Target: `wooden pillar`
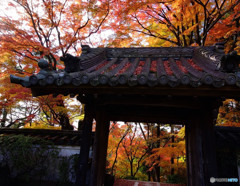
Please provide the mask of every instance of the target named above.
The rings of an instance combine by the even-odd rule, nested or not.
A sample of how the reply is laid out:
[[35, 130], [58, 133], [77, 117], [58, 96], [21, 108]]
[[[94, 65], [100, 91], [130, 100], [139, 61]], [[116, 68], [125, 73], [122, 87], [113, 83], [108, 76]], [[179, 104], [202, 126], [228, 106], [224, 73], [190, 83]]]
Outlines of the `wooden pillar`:
[[212, 176], [213, 177], [217, 178], [217, 166], [216, 155], [215, 132], [214, 130], [216, 115], [213, 115], [213, 111], [211, 103], [205, 105], [205, 107], [198, 110], [190, 117], [189, 121], [186, 125], [186, 145], [187, 155], [188, 177], [188, 186], [198, 186], [215, 185], [209, 181]]
[[215, 127], [217, 115], [216, 111], [213, 107], [212, 109], [204, 109], [202, 110], [203, 114], [202, 117], [203, 115], [202, 122], [203, 120], [202, 131], [203, 151], [204, 169], [204, 175], [205, 185], [210, 185], [212, 186], [218, 184], [216, 183], [210, 183], [210, 179], [211, 177], [218, 178], [217, 160], [216, 151], [216, 146]]
[[94, 142], [93, 158], [91, 174], [91, 186], [103, 186], [104, 184], [105, 177], [106, 161], [107, 151], [108, 141], [109, 129], [110, 121], [108, 120], [106, 111], [104, 106], [98, 107], [98, 108], [96, 112], [96, 128]]
[[186, 125], [185, 127], [186, 131], [186, 144], [187, 160], [188, 186], [202, 186], [204, 185], [203, 180], [203, 164], [202, 147], [202, 143], [200, 127], [200, 121], [199, 123], [197, 119], [192, 118]]
[[[88, 165], [89, 156], [89, 152], [92, 140], [92, 126], [94, 114], [95, 110], [94, 111], [94, 106], [93, 99], [90, 98], [92, 97], [88, 97], [84, 100], [85, 106], [85, 115], [83, 123], [83, 128], [80, 145], [80, 154], [79, 171], [77, 175], [76, 182], [75, 186], [84, 186], [89, 185], [89, 180], [85, 179], [87, 178], [87, 174], [89, 170]], [[80, 99], [79, 97], [80, 101], [83, 101]]]

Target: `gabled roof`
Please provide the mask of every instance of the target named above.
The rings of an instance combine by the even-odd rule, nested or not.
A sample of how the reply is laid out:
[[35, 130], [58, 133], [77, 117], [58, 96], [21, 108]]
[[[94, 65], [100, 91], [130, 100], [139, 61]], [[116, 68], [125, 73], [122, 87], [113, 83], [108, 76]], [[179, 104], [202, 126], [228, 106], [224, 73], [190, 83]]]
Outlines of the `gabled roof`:
[[240, 72], [239, 67], [240, 57], [234, 52], [225, 56], [221, 43], [210, 47], [170, 47], [148, 48], [90, 48], [84, 45], [82, 54], [79, 58], [68, 54], [60, 59], [65, 63], [65, 71], [58, 71], [50, 70], [48, 62], [43, 59], [39, 61], [40, 73], [22, 78], [11, 76], [11, 82], [19, 84], [25, 87], [43, 87], [50, 86], [65, 87], [69, 85], [79, 87], [102, 87], [130, 87], [134, 86], [149, 87], [176, 87], [183, 86], [194, 87], [207, 86], [219, 88], [227, 85], [240, 87]]

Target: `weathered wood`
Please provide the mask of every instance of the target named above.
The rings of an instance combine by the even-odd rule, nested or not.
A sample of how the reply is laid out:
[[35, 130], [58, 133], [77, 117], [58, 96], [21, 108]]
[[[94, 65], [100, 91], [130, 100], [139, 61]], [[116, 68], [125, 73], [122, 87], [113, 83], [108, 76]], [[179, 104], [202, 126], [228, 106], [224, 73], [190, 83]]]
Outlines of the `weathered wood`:
[[97, 108], [96, 117], [96, 128], [94, 144], [93, 155], [93, 159], [91, 173], [91, 181], [90, 186], [101, 186], [104, 184], [105, 174], [106, 161], [107, 151], [108, 140], [109, 128], [110, 122], [107, 117], [107, 114], [104, 107], [99, 107], [101, 108]]
[[80, 146], [80, 155], [79, 170], [75, 186], [84, 186], [89, 185], [89, 180], [85, 179], [87, 178], [87, 172], [89, 171], [88, 167], [89, 157], [89, 152], [91, 144], [91, 140], [92, 126], [94, 114], [95, 110], [92, 97], [88, 97], [87, 95], [86, 99], [85, 108], [85, 117], [83, 123], [84, 123], [83, 128], [82, 140]]

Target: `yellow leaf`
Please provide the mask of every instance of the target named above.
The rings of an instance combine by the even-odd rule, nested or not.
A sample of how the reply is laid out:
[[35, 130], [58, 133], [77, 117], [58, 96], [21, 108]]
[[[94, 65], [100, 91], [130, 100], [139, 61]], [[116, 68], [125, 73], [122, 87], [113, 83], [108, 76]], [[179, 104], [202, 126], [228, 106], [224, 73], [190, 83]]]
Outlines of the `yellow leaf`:
[[182, 33], [182, 35], [189, 35], [196, 27], [197, 26], [199, 25], [197, 24], [195, 24], [189, 28]]

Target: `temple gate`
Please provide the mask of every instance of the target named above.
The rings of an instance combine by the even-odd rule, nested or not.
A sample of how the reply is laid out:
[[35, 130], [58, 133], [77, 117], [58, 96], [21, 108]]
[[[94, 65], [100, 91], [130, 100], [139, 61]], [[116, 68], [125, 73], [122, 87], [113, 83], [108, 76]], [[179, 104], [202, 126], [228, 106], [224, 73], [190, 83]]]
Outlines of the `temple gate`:
[[[102, 186], [104, 182], [109, 126], [110, 121], [124, 121], [155, 122], [186, 125], [186, 142], [188, 177], [188, 186], [196, 186], [215, 185], [209, 182], [211, 177], [218, 177], [218, 171], [216, 159], [214, 128], [219, 106], [224, 98], [238, 98], [240, 93], [240, 83], [239, 56], [234, 52], [225, 56], [220, 43], [210, 47], [172, 47], [150, 48], [90, 48], [84, 45], [82, 55], [78, 57], [67, 55], [60, 58], [65, 64], [65, 71], [53, 71], [45, 59], [39, 60], [40, 73], [24, 78], [11, 76], [11, 82], [31, 88], [34, 97], [49, 94], [78, 95], [78, 100], [86, 105], [85, 112], [83, 139], [81, 143], [80, 162], [80, 169], [77, 184], [83, 186], [90, 182], [90, 186]], [[86, 176], [93, 119], [96, 119], [96, 130], [94, 144], [94, 152], [90, 178], [86, 181]]]

